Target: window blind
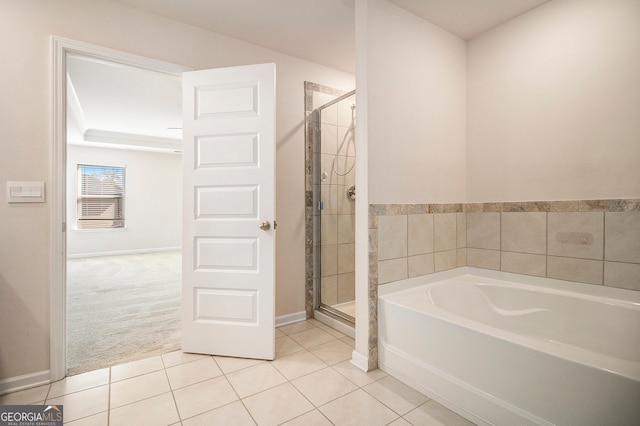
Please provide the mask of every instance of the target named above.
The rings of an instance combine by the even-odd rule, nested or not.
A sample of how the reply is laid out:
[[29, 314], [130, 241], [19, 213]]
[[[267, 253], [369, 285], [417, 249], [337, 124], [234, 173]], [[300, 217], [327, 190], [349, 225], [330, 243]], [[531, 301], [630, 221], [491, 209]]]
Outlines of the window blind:
[[124, 167], [120, 167], [78, 164], [78, 229], [119, 228], [124, 227], [124, 195], [125, 171]]

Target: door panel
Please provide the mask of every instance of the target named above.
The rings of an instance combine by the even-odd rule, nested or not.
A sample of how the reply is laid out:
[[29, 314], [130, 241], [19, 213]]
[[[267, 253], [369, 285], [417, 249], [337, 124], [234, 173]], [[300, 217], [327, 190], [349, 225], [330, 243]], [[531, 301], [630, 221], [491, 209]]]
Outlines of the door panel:
[[260, 229], [263, 221], [275, 222], [275, 65], [267, 64], [220, 69], [189, 72], [183, 74], [183, 141], [184, 182], [183, 255], [183, 351], [250, 358], [273, 359], [275, 352], [275, 284], [274, 275], [275, 253], [275, 232], [274, 228]]
[[222, 186], [200, 187], [197, 189], [196, 200], [196, 219], [209, 218], [231, 218], [236, 217], [253, 218], [257, 219], [258, 211], [258, 196], [259, 194], [257, 185], [249, 186]]
[[255, 167], [258, 163], [258, 135], [254, 133], [246, 134], [224, 135], [213, 137], [203, 137], [197, 139], [197, 167], [201, 168], [210, 167]]

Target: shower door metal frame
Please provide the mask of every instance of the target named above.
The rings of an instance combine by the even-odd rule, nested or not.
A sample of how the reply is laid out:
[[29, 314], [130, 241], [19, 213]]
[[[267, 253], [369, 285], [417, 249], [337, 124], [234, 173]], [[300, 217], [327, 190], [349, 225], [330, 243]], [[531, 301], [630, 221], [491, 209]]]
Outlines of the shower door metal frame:
[[322, 216], [319, 212], [321, 199], [319, 190], [321, 181], [320, 170], [321, 163], [320, 158], [321, 130], [321, 111], [346, 99], [355, 95], [356, 91], [355, 89], [336, 98], [317, 108], [312, 112], [313, 132], [312, 166], [313, 186], [313, 207], [314, 211], [313, 218], [313, 272], [314, 292], [314, 309], [328, 314], [341, 320], [351, 324], [355, 324], [355, 318], [328, 305], [322, 303], [321, 294], [321, 270], [322, 258], [320, 253], [321, 247], [321, 224]]

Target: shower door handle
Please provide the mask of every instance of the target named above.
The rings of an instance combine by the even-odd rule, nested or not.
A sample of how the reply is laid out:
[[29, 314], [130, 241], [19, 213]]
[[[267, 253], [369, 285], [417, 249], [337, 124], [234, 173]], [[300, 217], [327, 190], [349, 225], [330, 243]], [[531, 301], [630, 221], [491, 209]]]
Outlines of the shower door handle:
[[259, 227], [260, 229], [265, 231], [270, 229], [271, 225], [269, 221], [265, 220], [266, 221], [262, 221]]

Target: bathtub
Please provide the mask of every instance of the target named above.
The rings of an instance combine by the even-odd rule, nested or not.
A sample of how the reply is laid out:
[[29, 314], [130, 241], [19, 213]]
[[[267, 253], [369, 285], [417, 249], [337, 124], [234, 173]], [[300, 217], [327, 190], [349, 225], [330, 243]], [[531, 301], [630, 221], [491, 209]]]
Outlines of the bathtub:
[[379, 365], [381, 369], [477, 424], [520, 425], [640, 425], [640, 292], [469, 268], [459, 269], [380, 286], [378, 303]]

